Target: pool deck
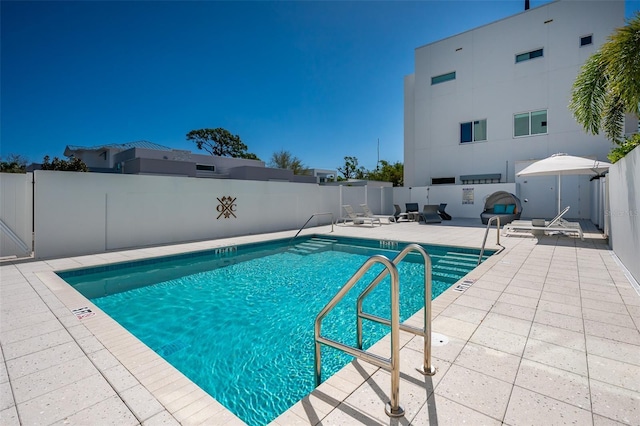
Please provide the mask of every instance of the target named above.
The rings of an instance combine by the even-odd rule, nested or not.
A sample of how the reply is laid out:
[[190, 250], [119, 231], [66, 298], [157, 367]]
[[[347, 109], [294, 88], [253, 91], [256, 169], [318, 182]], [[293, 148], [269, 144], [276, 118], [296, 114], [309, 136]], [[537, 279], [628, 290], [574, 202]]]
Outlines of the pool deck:
[[[433, 301], [433, 332], [443, 337], [434, 342], [431, 361], [438, 373], [425, 377], [415, 370], [422, 365], [422, 339], [402, 331], [400, 401], [405, 417], [389, 418], [383, 410], [390, 394], [390, 373], [360, 361], [350, 364], [274, 421], [273, 425], [353, 425], [566, 424], [595, 425], [640, 424], [640, 294], [606, 244], [601, 234], [591, 223], [583, 222], [585, 240], [565, 235], [501, 237], [502, 250], [464, 278], [474, 283], [461, 293], [451, 288]], [[39, 424], [125, 425], [198, 424], [222, 425], [245, 424], [55, 275], [56, 271], [293, 236], [293, 231], [138, 249], [42, 261], [0, 263], [0, 425]], [[485, 230], [478, 220], [456, 220], [428, 225], [411, 222], [379, 226], [334, 226], [334, 235], [474, 247], [480, 247]], [[373, 347], [374, 352], [389, 356], [388, 337]], [[488, 237], [488, 248], [497, 248], [495, 228]], [[329, 233], [328, 224], [302, 233]], [[89, 308], [85, 315], [72, 313], [72, 309]], [[408, 321], [420, 324], [419, 313]]]

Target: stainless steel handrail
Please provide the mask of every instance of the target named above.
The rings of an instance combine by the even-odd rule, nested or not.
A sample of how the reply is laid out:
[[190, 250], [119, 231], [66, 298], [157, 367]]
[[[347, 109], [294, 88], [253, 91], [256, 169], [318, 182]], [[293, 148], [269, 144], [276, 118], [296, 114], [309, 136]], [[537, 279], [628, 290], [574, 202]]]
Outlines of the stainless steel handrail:
[[293, 236], [292, 240], [296, 238], [304, 228], [315, 216], [330, 215], [331, 215], [331, 232], [333, 232], [334, 219], [333, 218], [333, 213], [329, 212], [325, 212], [327, 213], [314, 213], [304, 224], [298, 231], [294, 237]]
[[488, 220], [487, 227], [486, 227], [483, 241], [477, 264], [478, 265], [480, 265], [485, 248], [485, 246], [489, 230], [494, 219], [497, 221], [496, 232], [497, 230], [497, 240], [496, 245], [500, 245], [500, 217], [498, 216], [493, 216]]
[[[424, 341], [423, 364], [422, 368], [417, 370], [423, 374], [431, 376], [435, 374], [436, 370], [431, 363], [431, 333], [432, 329], [431, 320], [432, 272], [432, 264], [431, 259], [427, 252], [418, 244], [409, 244], [393, 259], [392, 263], [397, 266], [410, 252], [417, 252], [422, 255], [424, 262], [424, 320], [423, 329], [402, 324], [398, 325], [401, 330], [423, 337]], [[382, 280], [390, 273], [385, 268], [359, 296], [357, 300], [357, 344], [359, 349], [362, 349], [363, 344], [362, 327], [362, 318], [386, 325], [390, 325], [390, 320], [363, 312], [362, 306], [365, 297], [369, 295]]]
[[[400, 417], [404, 415], [404, 410], [399, 404], [399, 278], [396, 265], [383, 255], [374, 255], [368, 259], [364, 263], [333, 298], [327, 304], [316, 317], [314, 326], [315, 340], [315, 376], [316, 386], [321, 385], [321, 343], [340, 350], [391, 372], [391, 391], [390, 402], [386, 404], [385, 409], [386, 414], [392, 417]], [[334, 340], [321, 336], [321, 325], [324, 318], [362, 277], [376, 263], [382, 264], [391, 276], [391, 355], [388, 359], [341, 343]]]

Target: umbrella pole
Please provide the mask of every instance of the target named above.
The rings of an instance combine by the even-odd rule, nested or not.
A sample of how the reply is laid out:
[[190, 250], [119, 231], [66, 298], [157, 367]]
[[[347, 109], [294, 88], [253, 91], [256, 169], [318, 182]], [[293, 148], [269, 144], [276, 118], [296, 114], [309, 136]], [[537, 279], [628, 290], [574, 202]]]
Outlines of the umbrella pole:
[[560, 214], [561, 210], [561, 176], [559, 173], [558, 178], [558, 192], [557, 211], [558, 209], [557, 214]]

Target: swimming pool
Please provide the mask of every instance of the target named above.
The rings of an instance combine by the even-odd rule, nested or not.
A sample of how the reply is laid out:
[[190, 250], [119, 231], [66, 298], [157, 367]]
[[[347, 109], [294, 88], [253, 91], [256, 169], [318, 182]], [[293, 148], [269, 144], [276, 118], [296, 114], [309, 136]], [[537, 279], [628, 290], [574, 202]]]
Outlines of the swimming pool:
[[[362, 264], [372, 254], [383, 254], [391, 258], [408, 243], [400, 242], [314, 236], [295, 240], [293, 245], [287, 240], [230, 247], [163, 258], [64, 272], [58, 274], [184, 374], [251, 426], [266, 424], [314, 389], [313, 358], [313, 322], [317, 313]], [[435, 297], [476, 266], [478, 250], [425, 246], [433, 261], [433, 293]], [[325, 320], [323, 330], [325, 335], [348, 344], [355, 344], [355, 297], [382, 269], [374, 268]], [[409, 255], [399, 266], [401, 286], [401, 320], [406, 319], [423, 306], [423, 265], [420, 257]], [[389, 318], [389, 284], [387, 278], [366, 301], [365, 310]], [[323, 377], [328, 377], [350, 361], [351, 357], [330, 348], [323, 348]], [[369, 347], [389, 331], [386, 327], [365, 321], [365, 347]]]

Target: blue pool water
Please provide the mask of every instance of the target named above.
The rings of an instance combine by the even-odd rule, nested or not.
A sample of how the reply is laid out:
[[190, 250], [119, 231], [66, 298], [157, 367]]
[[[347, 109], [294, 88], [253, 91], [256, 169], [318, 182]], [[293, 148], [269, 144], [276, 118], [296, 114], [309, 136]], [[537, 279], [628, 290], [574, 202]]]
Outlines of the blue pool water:
[[[158, 260], [65, 272], [61, 276], [122, 325], [249, 425], [265, 425], [314, 389], [313, 363], [314, 317], [364, 262], [373, 254], [383, 254], [390, 258], [397, 255], [395, 243], [364, 240], [315, 238], [296, 242], [295, 248], [284, 242], [237, 247]], [[475, 267], [478, 251], [433, 246], [425, 246], [433, 261], [433, 298]], [[371, 270], [323, 322], [323, 335], [355, 346], [355, 297], [383, 269], [379, 265]], [[401, 320], [406, 319], [423, 307], [424, 269], [421, 256], [409, 256], [399, 265]], [[365, 311], [389, 318], [389, 282], [387, 278], [365, 301]], [[340, 351], [323, 347], [323, 378], [328, 378], [352, 359]], [[364, 326], [365, 347], [369, 347], [388, 332], [388, 328], [365, 321]]]

